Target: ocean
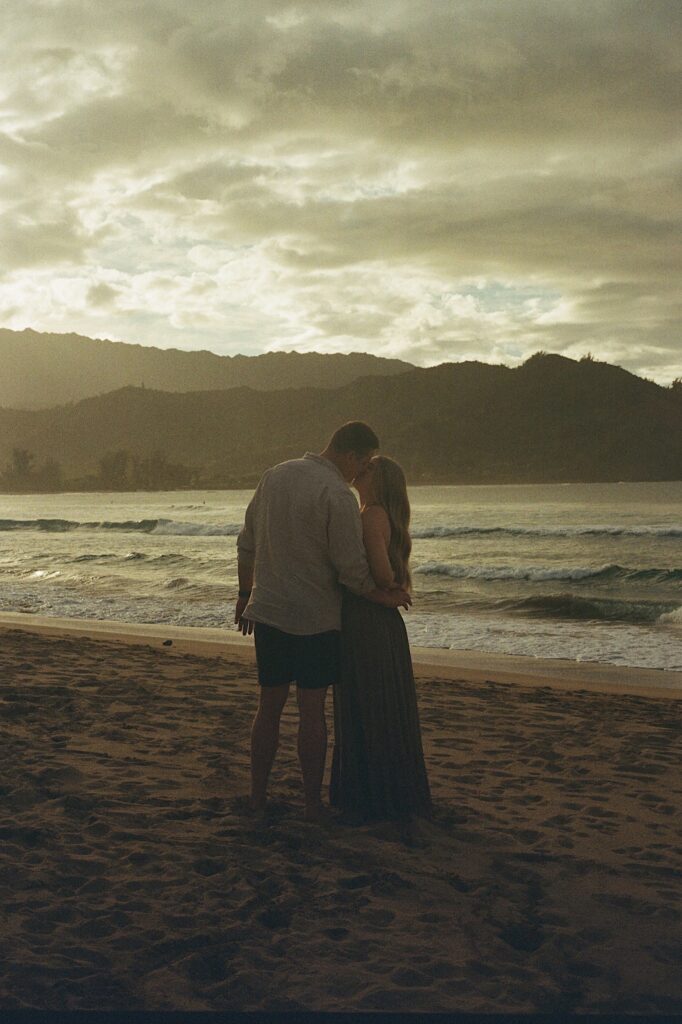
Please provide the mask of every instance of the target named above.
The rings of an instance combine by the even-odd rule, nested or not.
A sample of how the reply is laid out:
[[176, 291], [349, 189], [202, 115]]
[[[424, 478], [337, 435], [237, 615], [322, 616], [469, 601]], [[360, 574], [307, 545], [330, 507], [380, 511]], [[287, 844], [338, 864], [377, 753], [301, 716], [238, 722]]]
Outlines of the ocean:
[[[422, 486], [411, 488], [414, 604], [404, 617], [414, 645], [586, 661], [682, 671], [682, 482], [650, 483], [482, 486]], [[78, 493], [39, 495], [0, 495], [0, 611], [99, 619], [233, 628], [232, 619], [236, 588], [236, 538], [251, 491], [182, 491], [151, 493]]]

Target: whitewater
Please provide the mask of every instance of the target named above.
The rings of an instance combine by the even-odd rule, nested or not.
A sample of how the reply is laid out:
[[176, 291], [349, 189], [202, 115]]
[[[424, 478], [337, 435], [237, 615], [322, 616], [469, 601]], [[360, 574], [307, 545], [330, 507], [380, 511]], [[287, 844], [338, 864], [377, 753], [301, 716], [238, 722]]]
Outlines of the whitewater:
[[[417, 645], [682, 670], [682, 482], [671, 483], [432, 487], [411, 487], [414, 605], [405, 617], [411, 641]], [[237, 582], [235, 542], [251, 492], [245, 491], [0, 495], [0, 610], [73, 617], [230, 628]]]

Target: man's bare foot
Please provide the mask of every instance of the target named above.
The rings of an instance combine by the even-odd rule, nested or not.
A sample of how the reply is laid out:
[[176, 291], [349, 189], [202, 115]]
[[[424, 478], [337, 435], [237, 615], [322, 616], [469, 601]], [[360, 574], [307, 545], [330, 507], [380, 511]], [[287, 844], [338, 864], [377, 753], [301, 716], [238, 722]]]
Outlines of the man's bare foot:
[[232, 804], [232, 808], [236, 813], [244, 815], [259, 821], [265, 820], [267, 813], [267, 803], [256, 803], [252, 798], [246, 795], [240, 795], [233, 800]]
[[330, 823], [332, 819], [330, 809], [321, 803], [311, 807], [306, 806], [304, 813], [304, 820], [309, 823], [323, 825]]
[[267, 801], [263, 800], [255, 800], [252, 796], [249, 800], [249, 808], [250, 816], [255, 824], [264, 824], [268, 819], [268, 808]]

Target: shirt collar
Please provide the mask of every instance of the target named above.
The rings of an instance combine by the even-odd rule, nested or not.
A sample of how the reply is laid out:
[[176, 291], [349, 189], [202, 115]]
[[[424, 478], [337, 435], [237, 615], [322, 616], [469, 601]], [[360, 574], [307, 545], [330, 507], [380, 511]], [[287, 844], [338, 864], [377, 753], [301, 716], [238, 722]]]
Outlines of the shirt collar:
[[343, 475], [336, 465], [330, 460], [325, 457], [315, 453], [310, 452], [306, 452], [303, 458], [313, 460], [322, 465], [329, 468], [333, 472], [337, 474], [347, 487], [348, 483], [343, 476]]

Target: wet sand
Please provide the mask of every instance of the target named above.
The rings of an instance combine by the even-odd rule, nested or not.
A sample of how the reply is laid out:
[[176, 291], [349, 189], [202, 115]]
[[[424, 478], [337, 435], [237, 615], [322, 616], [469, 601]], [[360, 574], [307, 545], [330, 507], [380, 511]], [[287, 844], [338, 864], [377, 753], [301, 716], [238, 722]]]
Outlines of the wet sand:
[[325, 829], [301, 822], [301, 788], [295, 749], [296, 712], [293, 694], [285, 712], [268, 822], [253, 823], [240, 799], [247, 789], [249, 729], [258, 693], [249, 643], [192, 642], [191, 635], [164, 647], [164, 629], [79, 635], [84, 625], [58, 628], [3, 619], [0, 629], [0, 706], [2, 710], [0, 856], [0, 1007], [57, 1010], [244, 1010], [682, 1013], [682, 903], [682, 704], [673, 673], [657, 673], [640, 694], [631, 675], [618, 694], [616, 676], [596, 681], [582, 665], [570, 680], [542, 674], [520, 685], [517, 664], [489, 676], [484, 657], [457, 676], [456, 656], [418, 670], [418, 696], [436, 815], [411, 838], [387, 824], [350, 828], [333, 822]]

